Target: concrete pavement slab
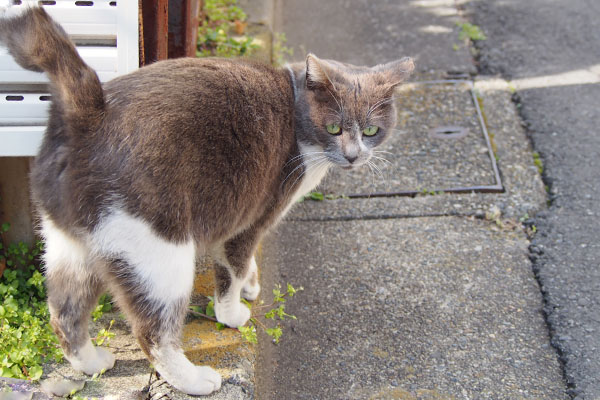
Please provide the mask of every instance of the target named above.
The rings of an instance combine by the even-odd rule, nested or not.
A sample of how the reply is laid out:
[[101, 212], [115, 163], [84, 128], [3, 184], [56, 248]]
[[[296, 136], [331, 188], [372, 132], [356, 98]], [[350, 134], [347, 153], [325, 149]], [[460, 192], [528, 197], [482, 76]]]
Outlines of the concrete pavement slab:
[[286, 222], [264, 244], [263, 273], [305, 288], [289, 305], [289, 312], [299, 317], [285, 333], [280, 345], [260, 364], [258, 397], [262, 399], [368, 399], [391, 398], [414, 399], [436, 398], [477, 399], [567, 399], [557, 356], [550, 344], [542, 310], [542, 299], [527, 256], [528, 241], [520, 230], [502, 230], [492, 223], [459, 217], [442, 217], [338, 222]]

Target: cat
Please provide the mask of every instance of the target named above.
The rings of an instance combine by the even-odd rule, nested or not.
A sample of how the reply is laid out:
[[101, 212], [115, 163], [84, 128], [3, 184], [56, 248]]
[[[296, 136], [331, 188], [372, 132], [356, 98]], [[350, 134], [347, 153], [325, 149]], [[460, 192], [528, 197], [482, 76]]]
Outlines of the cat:
[[0, 19], [0, 40], [24, 69], [46, 72], [51, 82], [52, 102], [45, 136], [31, 173], [32, 197], [40, 217], [41, 234], [45, 241], [45, 269], [51, 324], [72, 367], [89, 375], [114, 366], [115, 358], [107, 349], [93, 346], [86, 325], [99, 296], [107, 289], [126, 315], [139, 344], [160, 375], [181, 392], [203, 396], [221, 388], [221, 376], [210, 367], [193, 365], [184, 355], [179, 342], [194, 279], [195, 261], [199, 255], [208, 254], [215, 260], [215, 311], [217, 320], [233, 328], [246, 324], [251, 312], [240, 301], [240, 296], [252, 302], [260, 292], [254, 253], [263, 234], [279, 221], [297, 200], [317, 185], [331, 166], [353, 169], [367, 163], [376, 147], [389, 135], [396, 121], [393, 91], [415, 67], [410, 57], [368, 68], [307, 56], [305, 61], [278, 69], [245, 59], [177, 59], [158, 62], [101, 85], [95, 72], [83, 62], [63, 29], [42, 8], [32, 7], [17, 15]]

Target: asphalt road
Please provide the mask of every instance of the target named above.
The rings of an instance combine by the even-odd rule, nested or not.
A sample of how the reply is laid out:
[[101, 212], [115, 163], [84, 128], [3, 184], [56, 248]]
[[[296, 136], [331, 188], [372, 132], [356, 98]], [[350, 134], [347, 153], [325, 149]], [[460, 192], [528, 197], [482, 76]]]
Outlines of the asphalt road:
[[600, 2], [593, 0], [552, 1], [542, 0], [512, 0], [498, 1], [482, 0], [467, 3], [468, 17], [483, 29], [489, 39], [480, 43], [480, 74], [500, 74], [518, 89], [515, 97], [535, 148], [540, 154], [544, 164], [544, 177], [551, 193], [551, 204], [548, 210], [539, 214], [535, 221], [538, 231], [531, 248], [531, 255], [544, 296], [546, 317], [550, 327], [553, 344], [559, 351], [564, 367], [570, 394], [577, 399], [600, 400], [600, 134]]

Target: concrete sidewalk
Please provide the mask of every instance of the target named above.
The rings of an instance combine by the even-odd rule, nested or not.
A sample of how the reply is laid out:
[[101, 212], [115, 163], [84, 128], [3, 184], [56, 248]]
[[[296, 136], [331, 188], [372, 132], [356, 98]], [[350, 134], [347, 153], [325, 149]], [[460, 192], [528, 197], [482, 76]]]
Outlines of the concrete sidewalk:
[[[442, 194], [408, 197], [389, 197], [303, 202], [265, 243], [263, 271], [271, 280], [305, 286], [306, 290], [291, 306], [289, 311], [299, 317], [286, 332], [280, 346], [274, 350], [264, 343], [259, 352], [257, 394], [261, 399], [567, 399], [566, 386], [556, 352], [552, 346], [542, 312], [543, 300], [528, 257], [529, 237], [522, 222], [545, 208], [546, 196], [506, 81], [475, 76], [475, 88], [494, 145], [505, 193]], [[298, 60], [309, 50], [321, 57], [369, 65], [409, 55], [416, 58], [417, 72], [413, 81], [472, 76], [475, 71], [468, 45], [458, 40], [460, 17], [453, 1], [333, 1], [306, 0], [277, 2], [274, 29], [285, 32]], [[335, 187], [349, 187], [356, 183], [337, 173]], [[318, 190], [330, 194], [327, 183]], [[462, 154], [455, 154], [457, 164]]]

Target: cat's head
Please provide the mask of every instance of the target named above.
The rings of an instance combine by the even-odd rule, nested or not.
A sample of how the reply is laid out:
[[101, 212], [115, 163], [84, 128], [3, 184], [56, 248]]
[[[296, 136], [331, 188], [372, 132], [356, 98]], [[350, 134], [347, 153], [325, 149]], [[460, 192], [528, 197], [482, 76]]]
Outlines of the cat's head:
[[305, 78], [302, 89], [303, 100], [302, 125], [306, 128], [304, 134], [298, 138], [302, 147], [323, 151], [330, 163], [347, 168], [352, 168], [366, 163], [373, 154], [373, 149], [384, 141], [396, 125], [396, 111], [393, 98], [395, 87], [407, 78], [414, 68], [412, 59], [406, 58], [370, 68], [360, 67], [329, 60], [322, 60], [309, 53], [306, 60]]

